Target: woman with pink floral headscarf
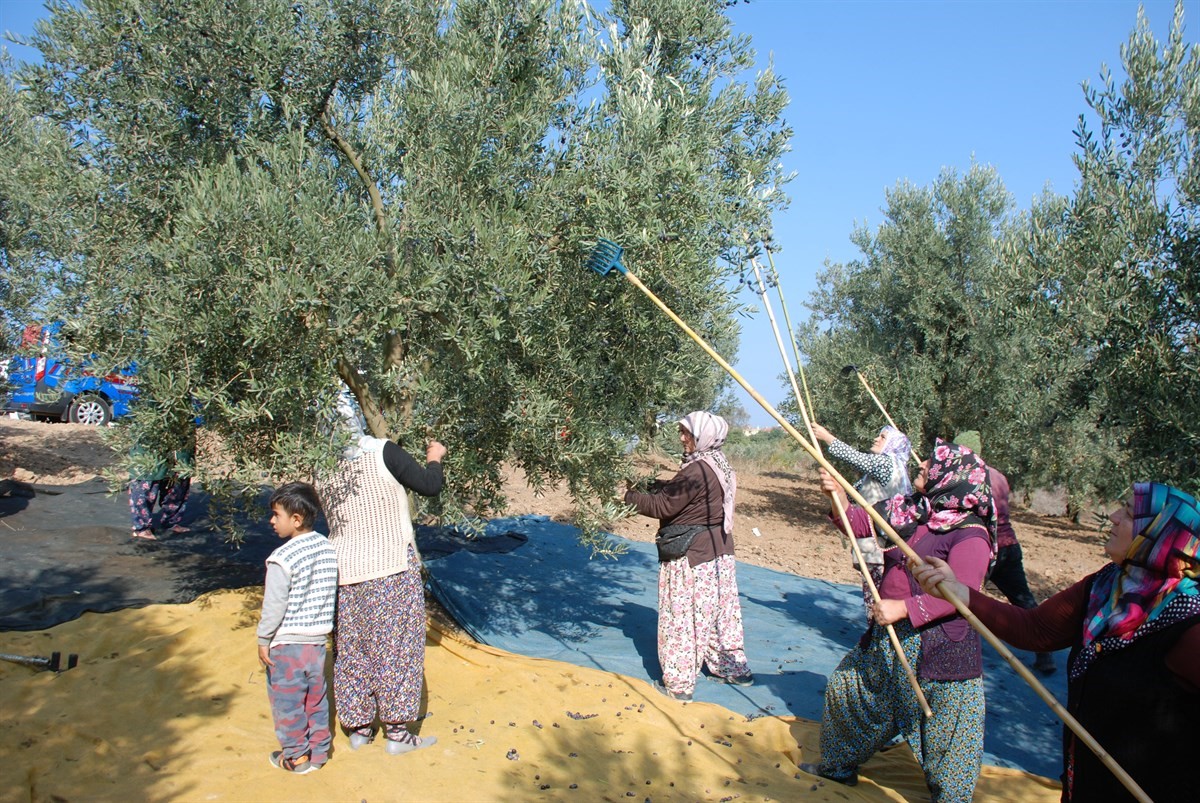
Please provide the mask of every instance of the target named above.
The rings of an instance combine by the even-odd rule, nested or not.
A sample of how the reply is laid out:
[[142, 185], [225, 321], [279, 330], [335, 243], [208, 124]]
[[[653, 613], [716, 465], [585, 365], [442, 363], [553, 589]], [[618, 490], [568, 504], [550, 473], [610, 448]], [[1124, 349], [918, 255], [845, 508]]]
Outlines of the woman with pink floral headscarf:
[[679, 435], [684, 454], [680, 471], [667, 483], [654, 482], [650, 493], [627, 491], [623, 500], [643, 515], [659, 519], [659, 603], [658, 650], [663, 678], [654, 687], [672, 699], [691, 701], [697, 676], [706, 664], [714, 680], [748, 687], [753, 681], [744, 652], [743, 628], [736, 579], [733, 535], [733, 516], [737, 477], [721, 449], [729, 428], [722, 417], [698, 410], [679, 420]]
[[[857, 768], [898, 734], [907, 741], [923, 771], [933, 802], [970, 802], [982, 762], [984, 721], [981, 642], [978, 635], [950, 603], [923, 592], [909, 572], [899, 548], [885, 550], [883, 576], [878, 588], [882, 601], [870, 606], [871, 625], [830, 676], [826, 688], [821, 728], [819, 764], [800, 764], [801, 770], [849, 785], [857, 783]], [[986, 466], [972, 451], [938, 440], [931, 456], [922, 466], [912, 495], [887, 498], [874, 506], [919, 556], [945, 558], [966, 582], [980, 588], [994, 547], [995, 519]], [[933, 714], [923, 720], [918, 701], [884, 626], [892, 624]], [[847, 511], [852, 537], [871, 535], [873, 523], [864, 509], [851, 505]], [[845, 493], [827, 472], [821, 471], [822, 490], [846, 507]], [[839, 527], [840, 518], [830, 518]]]
[[[940, 596], [939, 583], [965, 603], [993, 633], [1020, 649], [1040, 650], [1072, 648], [1068, 661], [1068, 710], [1154, 801], [1189, 801], [1197, 799], [1191, 761], [1195, 761], [1200, 708], [1200, 506], [1194, 497], [1166, 484], [1137, 483], [1128, 502], [1109, 516], [1113, 528], [1104, 550], [1112, 562], [1029, 611], [985, 596], [974, 586], [960, 582], [955, 570], [936, 558], [912, 570], [926, 592]], [[1133, 797], [1072, 730], [1064, 728], [1063, 801], [1133, 801]]]

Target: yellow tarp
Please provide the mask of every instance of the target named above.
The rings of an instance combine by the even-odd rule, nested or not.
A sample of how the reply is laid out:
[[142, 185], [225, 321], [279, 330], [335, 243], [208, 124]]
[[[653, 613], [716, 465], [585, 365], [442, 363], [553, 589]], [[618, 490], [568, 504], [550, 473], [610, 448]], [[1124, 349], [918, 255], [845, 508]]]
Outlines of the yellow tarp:
[[[262, 591], [250, 589], [212, 593], [188, 605], [161, 605], [81, 618], [46, 631], [0, 633], [0, 652], [27, 655], [80, 654], [79, 667], [56, 675], [0, 661], [0, 799], [22, 801], [384, 801], [637, 800], [927, 800], [921, 774], [906, 746], [882, 753], [862, 768], [862, 782], [852, 789], [796, 772], [795, 761], [817, 759], [818, 724], [777, 716], [748, 720], [711, 703], [681, 704], [658, 695], [645, 680], [511, 654], [430, 630], [426, 664], [428, 718], [420, 732], [438, 736], [437, 745], [403, 756], [388, 756], [379, 742], [352, 753], [339, 731], [330, 763], [319, 772], [294, 777], [270, 766], [266, 756], [277, 748], [254, 637]], [[1057, 782], [1018, 772], [985, 767], [975, 800], [1052, 803], [1060, 797]]]

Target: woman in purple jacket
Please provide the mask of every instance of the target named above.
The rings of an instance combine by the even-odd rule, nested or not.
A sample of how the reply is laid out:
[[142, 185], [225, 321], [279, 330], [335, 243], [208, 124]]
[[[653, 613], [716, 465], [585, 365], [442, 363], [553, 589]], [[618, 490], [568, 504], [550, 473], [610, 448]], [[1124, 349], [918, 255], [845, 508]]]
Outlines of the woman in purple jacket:
[[[907, 741], [924, 772], [933, 802], [971, 801], [982, 760], [984, 723], [981, 643], [978, 635], [948, 602], [924, 593], [908, 571], [904, 554], [894, 547], [885, 550], [880, 604], [871, 606], [872, 623], [854, 648], [843, 659], [827, 683], [822, 721], [819, 764], [801, 764], [800, 769], [850, 786], [857, 783], [857, 767], [898, 734]], [[921, 465], [913, 495], [881, 501], [876, 507], [919, 556], [945, 558], [964, 582], [980, 588], [994, 548], [995, 516], [986, 467], [971, 451], [938, 440], [931, 458]], [[892, 623], [932, 710], [932, 717], [924, 721], [914, 692], [887, 636], [885, 625]], [[864, 509], [852, 506], [847, 510], [853, 537], [870, 537], [873, 525]], [[822, 471], [822, 489], [827, 495], [846, 497], [832, 477]]]

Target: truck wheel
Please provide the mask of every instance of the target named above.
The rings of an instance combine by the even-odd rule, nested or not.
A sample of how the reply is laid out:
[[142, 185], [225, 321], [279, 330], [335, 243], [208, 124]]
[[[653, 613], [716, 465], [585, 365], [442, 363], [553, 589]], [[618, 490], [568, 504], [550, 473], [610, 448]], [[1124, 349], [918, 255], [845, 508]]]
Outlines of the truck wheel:
[[102, 396], [87, 394], [75, 398], [70, 405], [68, 412], [68, 420], [72, 423], [100, 426], [106, 425], [112, 418], [111, 408], [106, 400]]

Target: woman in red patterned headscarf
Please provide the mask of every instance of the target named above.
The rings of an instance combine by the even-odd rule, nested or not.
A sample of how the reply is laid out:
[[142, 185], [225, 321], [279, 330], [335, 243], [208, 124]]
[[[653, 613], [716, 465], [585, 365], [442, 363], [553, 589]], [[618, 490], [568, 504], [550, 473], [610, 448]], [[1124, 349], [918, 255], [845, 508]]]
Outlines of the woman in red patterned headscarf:
[[[1105, 549], [1112, 562], [1029, 611], [994, 600], [959, 582], [950, 568], [936, 558], [912, 571], [928, 593], [940, 596], [938, 582], [963, 601], [992, 632], [1020, 649], [1038, 650], [1073, 648], [1068, 661], [1068, 710], [1150, 797], [1158, 802], [1194, 800], [1196, 793], [1190, 762], [1195, 760], [1200, 707], [1200, 509], [1195, 498], [1171, 486], [1158, 483], [1135, 483], [1130, 501], [1109, 516], [1113, 528]], [[1135, 799], [1089, 749], [1068, 729], [1064, 729], [1063, 801], [1124, 801]]]

